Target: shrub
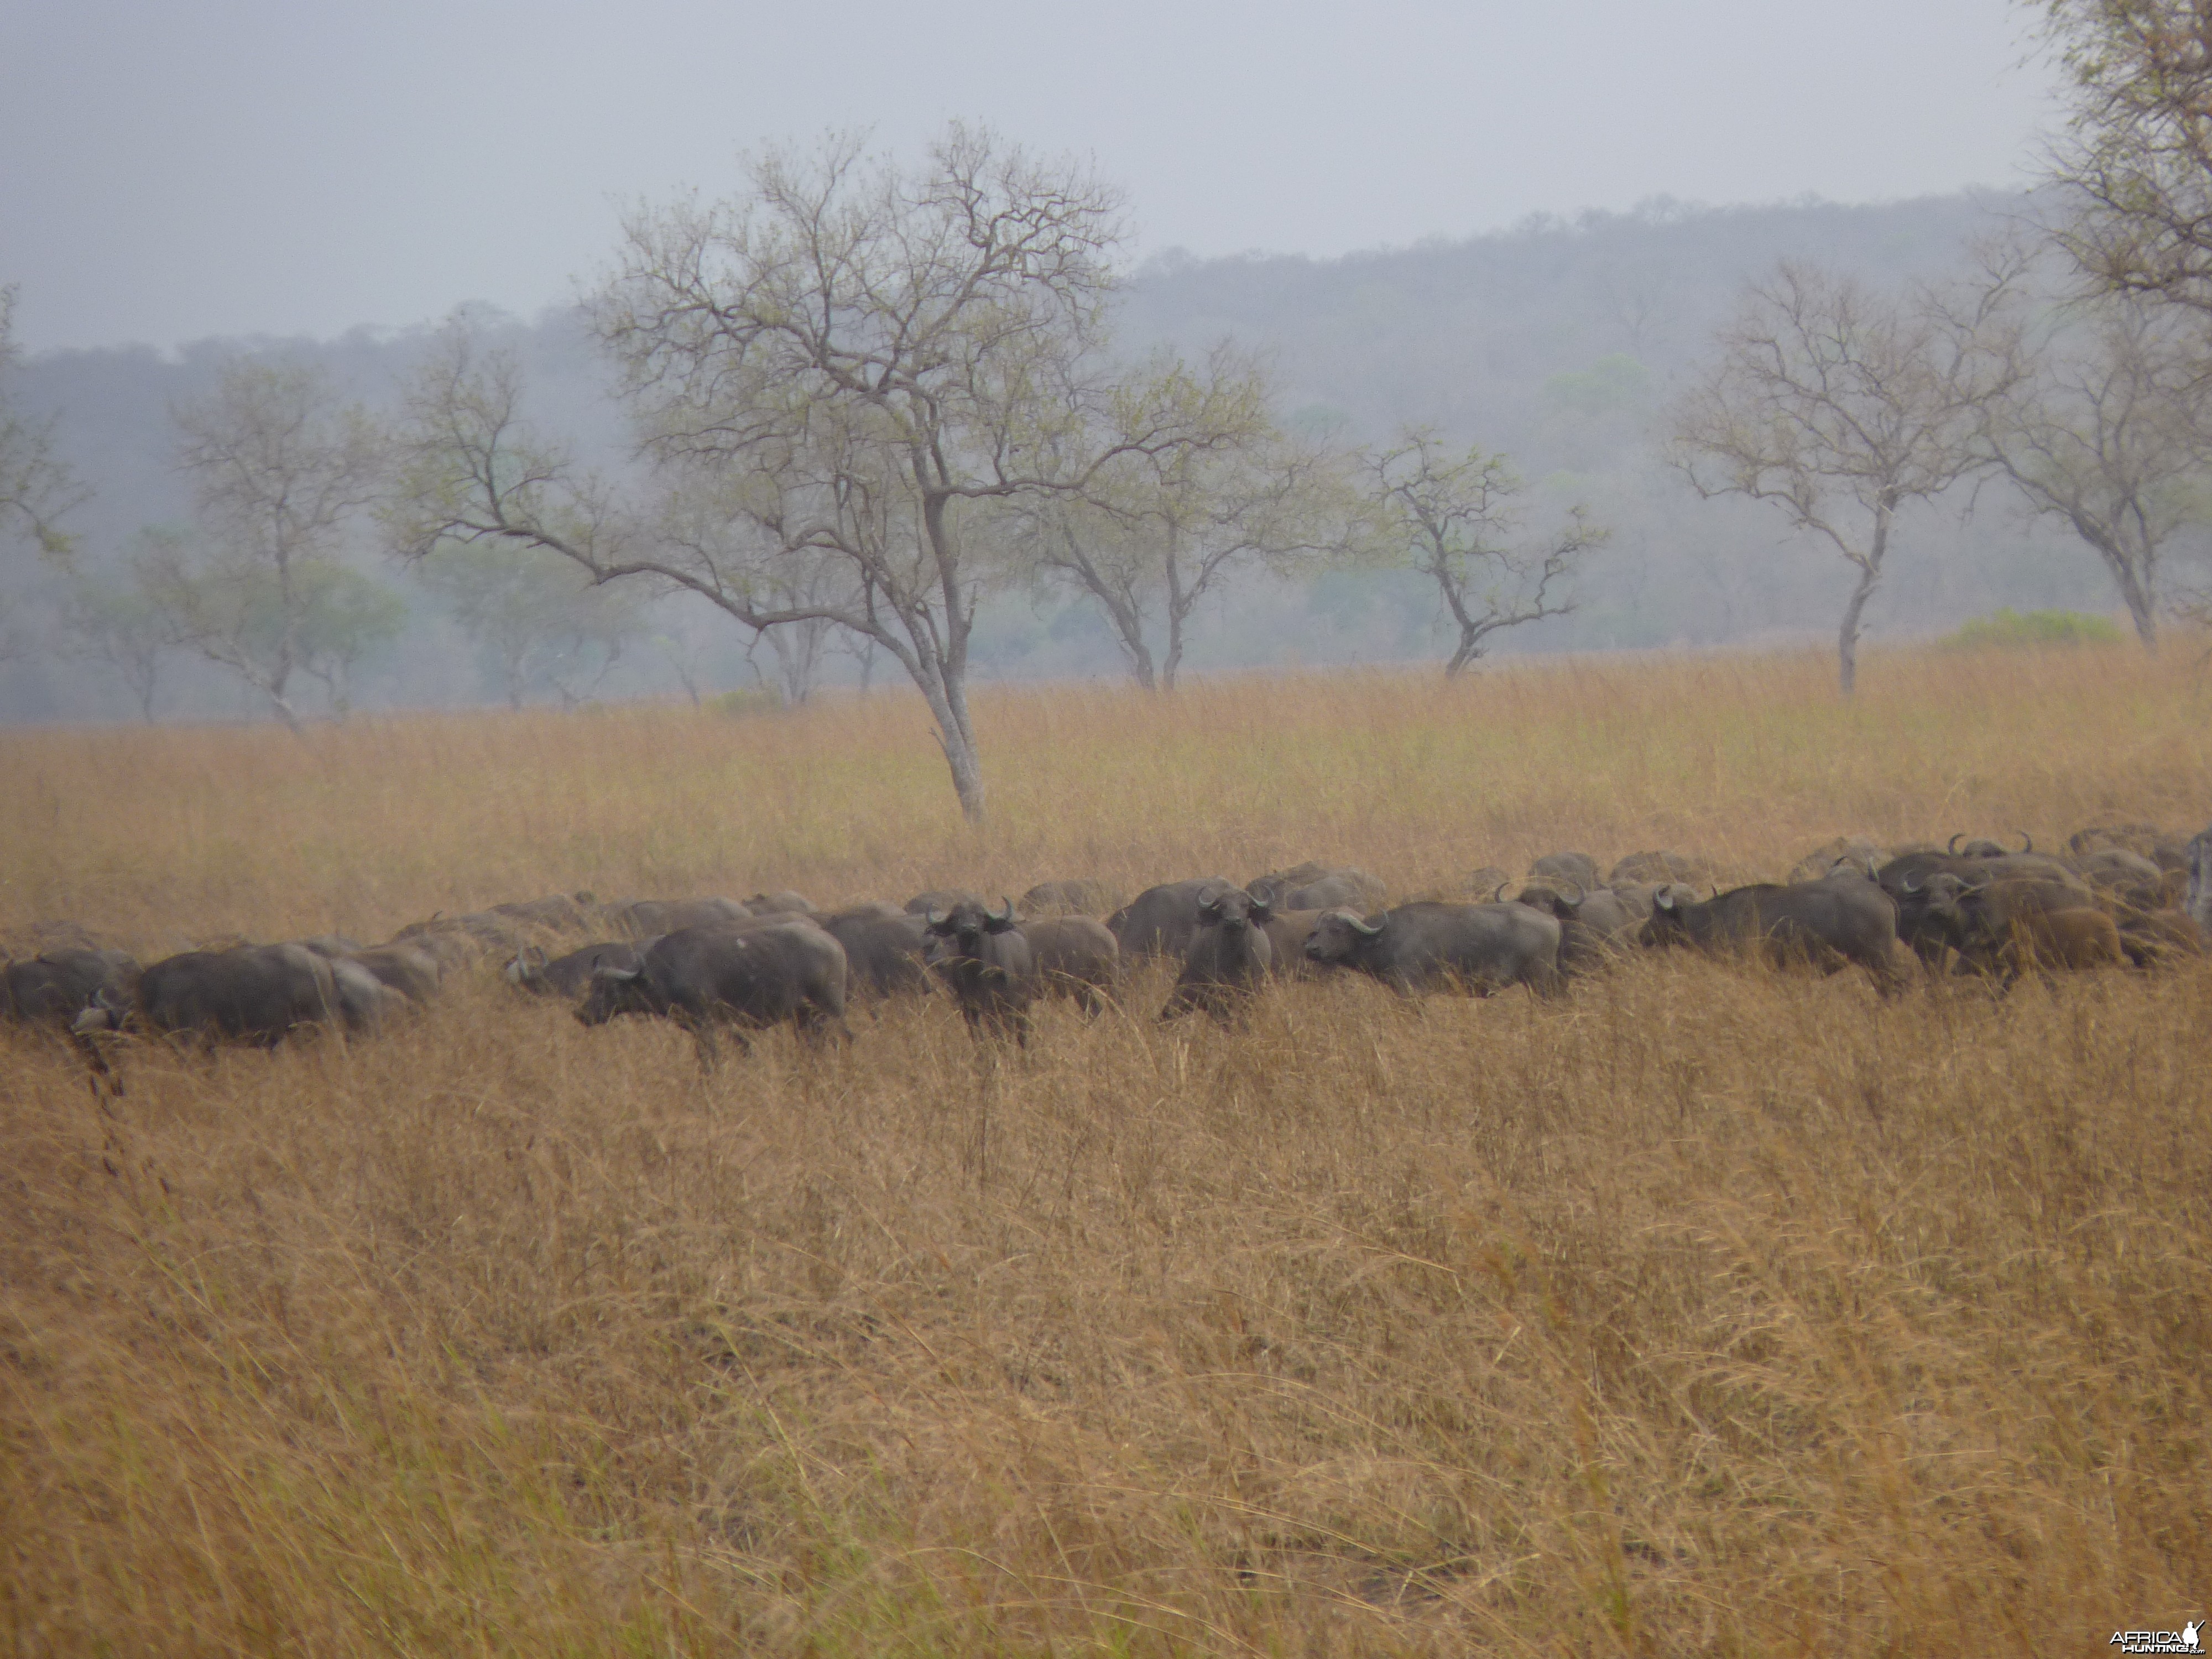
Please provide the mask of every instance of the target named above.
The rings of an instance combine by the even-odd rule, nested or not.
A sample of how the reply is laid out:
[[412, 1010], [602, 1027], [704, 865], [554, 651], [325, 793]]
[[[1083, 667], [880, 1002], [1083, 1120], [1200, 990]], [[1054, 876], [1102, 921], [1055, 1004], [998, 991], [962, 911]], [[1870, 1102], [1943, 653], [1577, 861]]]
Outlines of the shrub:
[[2124, 639], [2123, 630], [2109, 618], [2083, 612], [2049, 610], [2021, 613], [2007, 607], [1971, 620], [1938, 643], [1954, 648], [2115, 643]]
[[742, 718], [781, 712], [783, 707], [782, 698], [776, 691], [763, 687], [735, 689], [708, 699], [707, 706], [718, 714]]

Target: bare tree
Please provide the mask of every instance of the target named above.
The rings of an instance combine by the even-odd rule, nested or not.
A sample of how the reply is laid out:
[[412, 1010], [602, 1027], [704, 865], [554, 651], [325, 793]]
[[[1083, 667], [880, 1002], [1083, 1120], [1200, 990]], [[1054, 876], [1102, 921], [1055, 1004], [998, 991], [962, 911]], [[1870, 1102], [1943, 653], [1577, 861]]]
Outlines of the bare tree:
[[[750, 163], [742, 198], [712, 206], [685, 203], [629, 220], [618, 270], [595, 304], [599, 336], [623, 367], [646, 455], [663, 482], [704, 471], [732, 513], [725, 535], [691, 549], [665, 544], [519, 428], [511, 374], [450, 351], [416, 389], [410, 545], [495, 537], [531, 541], [572, 557], [599, 582], [644, 578], [696, 593], [756, 631], [820, 619], [870, 641], [902, 665], [927, 703], [963, 811], [980, 819], [985, 788], [967, 688], [969, 644], [980, 598], [1017, 575], [998, 519], [1037, 497], [1079, 494], [1122, 455], [1166, 452], [1190, 441], [1180, 429], [1116, 430], [1094, 446], [1077, 440], [1114, 402], [1117, 380], [1104, 355], [1104, 311], [1120, 231], [1118, 196], [1075, 167], [1043, 165], [983, 133], [954, 125], [914, 171], [867, 161], [855, 140], [833, 139], [810, 158], [774, 150]], [[774, 578], [793, 565], [837, 569], [828, 599], [805, 599]]]
[[2042, 342], [2033, 356], [2033, 374], [1984, 407], [1984, 430], [1993, 459], [2035, 514], [2060, 518], [2094, 551], [2110, 573], [2146, 651], [2156, 651], [2161, 554], [2176, 535], [2202, 519], [2212, 413], [2212, 378], [2172, 310], [2136, 297], [2117, 296], [2093, 305], [2086, 330], [2072, 330]]
[[176, 411], [181, 468], [191, 476], [201, 533], [158, 538], [141, 564], [148, 590], [171, 620], [173, 640], [238, 674], [264, 695], [289, 727], [301, 728], [295, 678], [302, 672], [325, 683], [334, 708], [343, 713], [349, 669], [363, 650], [397, 632], [404, 616], [397, 601], [341, 561], [348, 524], [376, 495], [383, 458], [378, 434], [363, 410], [341, 403], [325, 372], [308, 363], [239, 358], [225, 366], [211, 394]]
[[1872, 294], [1856, 281], [1809, 266], [1784, 262], [1770, 279], [1750, 284], [1735, 319], [1718, 334], [1719, 360], [1672, 411], [1668, 457], [1703, 497], [1736, 495], [1777, 505], [1796, 529], [1823, 539], [1858, 572], [1838, 629], [1839, 684], [1845, 696], [1852, 692], [1864, 610], [1880, 585], [1900, 509], [1939, 495], [1987, 461], [1978, 439], [1984, 406], [2016, 386], [2023, 373], [2008, 278], [1979, 283], [1957, 295], [1923, 287], [1904, 297]]
[[1497, 632], [1571, 611], [1575, 602], [1567, 588], [1583, 556], [1610, 533], [1589, 523], [1583, 506], [1570, 507], [1563, 527], [1532, 541], [1522, 541], [1524, 489], [1508, 459], [1473, 448], [1458, 454], [1431, 428], [1403, 428], [1394, 446], [1368, 458], [1369, 493], [1376, 520], [1374, 533], [1436, 582], [1460, 635], [1444, 672], [1453, 678], [1483, 654]]
[[1173, 689], [1185, 653], [1188, 623], [1200, 603], [1239, 568], [1256, 567], [1283, 573], [1347, 546], [1357, 512], [1343, 455], [1325, 440], [1284, 433], [1269, 416], [1267, 378], [1256, 363], [1224, 349], [1201, 374], [1177, 360], [1157, 360], [1133, 394], [1139, 407], [1120, 415], [1123, 428], [1180, 428], [1194, 435], [1188, 446], [1128, 457], [1081, 495], [1048, 496], [1030, 509], [1019, 533], [1037, 571], [1091, 597], [1103, 609], [1135, 680], [1146, 690]]
[[2072, 85], [2069, 126], [2051, 149], [2045, 170], [2073, 211], [2054, 234], [2087, 277], [2101, 290], [2144, 295], [2212, 313], [2212, 13], [2197, 0], [2044, 0], [2045, 32]]

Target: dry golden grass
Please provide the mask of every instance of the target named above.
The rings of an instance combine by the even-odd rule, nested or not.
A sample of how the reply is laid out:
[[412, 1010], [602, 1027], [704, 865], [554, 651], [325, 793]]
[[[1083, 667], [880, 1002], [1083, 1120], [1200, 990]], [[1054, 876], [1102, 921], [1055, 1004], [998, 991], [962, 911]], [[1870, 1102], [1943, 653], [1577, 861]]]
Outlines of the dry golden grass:
[[[15, 1652], [1468, 1653], [2090, 1651], [2120, 1625], [2179, 1624], [2212, 1580], [2206, 1407], [2212, 1192], [2212, 971], [2088, 975], [1997, 998], [1949, 985], [1881, 1005], [1859, 975], [1822, 982], [1676, 958], [1638, 962], [1558, 1003], [1395, 1000], [1364, 982], [1290, 987], [1237, 1031], [1152, 1024], [1161, 976], [1096, 1025], [1054, 1007], [1026, 1055], [979, 1055], [945, 1005], [895, 1008], [822, 1057], [776, 1034], [706, 1079], [678, 1033], [636, 1023], [590, 1032], [479, 977], [384, 1039], [196, 1058], [135, 1053], [127, 1097], [101, 1109], [59, 1048], [15, 1037], [0, 1055], [0, 1629]], [[1678, 846], [1757, 873], [1841, 830], [1893, 836], [2212, 817], [2197, 671], [2112, 652], [1878, 658], [1846, 708], [1818, 659], [1735, 659], [1522, 669], [1452, 688], [1387, 675], [1207, 684], [1158, 702], [1115, 690], [996, 693], [980, 700], [995, 816], [980, 834], [958, 823], [918, 710], [890, 698], [747, 722], [667, 709], [360, 722], [344, 730], [45, 732], [0, 737], [1, 927], [67, 914], [143, 951], [218, 933], [385, 932], [410, 916], [564, 888], [663, 896], [793, 884], [823, 901], [1094, 872], [1124, 884], [1316, 856], [1358, 861], [1407, 890], [1559, 847]]]

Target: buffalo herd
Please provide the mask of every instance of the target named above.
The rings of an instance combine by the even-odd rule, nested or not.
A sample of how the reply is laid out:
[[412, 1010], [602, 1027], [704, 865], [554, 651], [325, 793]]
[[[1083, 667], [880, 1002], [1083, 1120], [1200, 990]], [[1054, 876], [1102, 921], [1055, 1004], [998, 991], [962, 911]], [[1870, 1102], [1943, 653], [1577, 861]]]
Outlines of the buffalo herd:
[[714, 1063], [719, 1032], [747, 1048], [747, 1031], [788, 1023], [808, 1042], [850, 1036], [847, 1010], [907, 995], [949, 994], [977, 1040], [1030, 1042], [1036, 1000], [1066, 996], [1090, 1017], [1125, 1004], [1130, 965], [1152, 958], [1178, 969], [1158, 1019], [1201, 1013], [1230, 1024], [1269, 981], [1362, 972], [1406, 997], [1448, 988], [1482, 996], [1517, 986], [1550, 1000], [1632, 951], [1676, 948], [1865, 974], [1885, 998], [1933, 976], [1977, 975], [2003, 989], [2027, 974], [2157, 966], [2203, 953], [2212, 919], [2212, 830], [2186, 842], [2138, 823], [2084, 830], [2057, 854], [1979, 839], [1887, 848], [1842, 837], [1812, 854], [1784, 881], [1718, 889], [1698, 861], [1668, 851], [1633, 854], [1607, 870], [1578, 851], [1546, 854], [1519, 881], [1496, 867], [1475, 872], [1462, 899], [1425, 898], [1390, 905], [1382, 883], [1360, 870], [1308, 864], [1237, 884], [1218, 876], [1159, 884], [1121, 903], [1098, 881], [1055, 880], [998, 903], [953, 889], [822, 913], [798, 893], [603, 903], [584, 892], [413, 923], [380, 945], [331, 937], [186, 951], [144, 966], [62, 925], [46, 924], [38, 955], [0, 962], [0, 1018], [67, 1034], [102, 1075], [118, 1033], [272, 1046], [304, 1027], [371, 1033], [433, 1000], [452, 975], [495, 958], [517, 993], [566, 1000], [586, 1026], [629, 1014], [670, 1019], [693, 1035], [703, 1066]]

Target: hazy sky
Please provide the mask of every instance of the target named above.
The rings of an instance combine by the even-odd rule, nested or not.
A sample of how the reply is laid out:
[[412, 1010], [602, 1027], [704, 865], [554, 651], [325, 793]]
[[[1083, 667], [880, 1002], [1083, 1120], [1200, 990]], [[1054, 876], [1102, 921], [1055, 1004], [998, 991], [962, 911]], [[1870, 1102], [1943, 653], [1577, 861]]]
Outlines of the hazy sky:
[[478, 299], [526, 314], [569, 298], [605, 264], [623, 200], [729, 188], [741, 149], [860, 124], [904, 154], [950, 117], [978, 118], [1037, 149], [1084, 152], [1128, 190], [1144, 253], [1180, 245], [1203, 256], [1256, 248], [1322, 255], [1498, 228], [1534, 212], [1624, 208], [1657, 195], [1717, 204], [1817, 196], [1863, 202], [2020, 182], [2050, 112], [2048, 73], [2023, 63], [2028, 10], [1998, 0], [1586, 0], [1579, 6], [1434, 0], [1101, 4], [890, 3], [398, 0], [334, 8], [288, 0], [8, 0], [0, 6], [0, 282], [20, 283], [21, 339], [33, 349], [250, 333], [333, 335], [357, 324], [406, 325]]

